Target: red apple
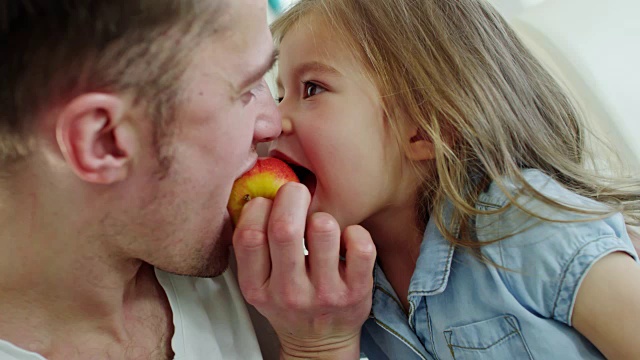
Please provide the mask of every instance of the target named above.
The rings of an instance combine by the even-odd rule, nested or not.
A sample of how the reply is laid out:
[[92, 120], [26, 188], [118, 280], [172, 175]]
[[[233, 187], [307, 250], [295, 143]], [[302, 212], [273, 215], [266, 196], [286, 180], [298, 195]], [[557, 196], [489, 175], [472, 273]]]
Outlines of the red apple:
[[258, 197], [262, 197], [270, 199], [274, 199], [279, 188], [287, 182], [299, 182], [298, 178], [292, 169], [284, 162], [276, 158], [267, 157], [259, 158], [254, 167], [237, 179], [234, 183], [228, 203], [227, 208], [232, 218], [234, 224], [236, 225], [244, 205], [252, 199]]

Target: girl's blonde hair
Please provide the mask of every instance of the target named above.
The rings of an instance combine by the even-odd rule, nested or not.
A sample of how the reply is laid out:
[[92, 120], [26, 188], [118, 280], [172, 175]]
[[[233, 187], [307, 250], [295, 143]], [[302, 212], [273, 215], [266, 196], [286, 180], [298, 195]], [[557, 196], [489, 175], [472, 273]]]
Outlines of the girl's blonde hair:
[[[412, 126], [422, 130], [422, 136], [432, 141], [435, 147], [435, 162], [429, 166], [416, 164], [415, 169], [423, 180], [418, 207], [422, 227], [431, 215], [447, 239], [456, 244], [471, 247], [481, 246], [471, 237], [473, 217], [488, 213], [475, 207], [480, 192], [493, 180], [511, 198], [511, 205], [519, 206], [513, 197], [505, 190], [504, 178], [522, 184], [522, 191], [556, 208], [605, 217], [621, 211], [630, 225], [640, 219], [640, 182], [633, 179], [600, 174], [587, 166], [586, 130], [579, 112], [563, 89], [526, 48], [506, 22], [489, 4], [481, 0], [393, 0], [301, 0], [272, 24], [274, 38], [278, 44], [290, 29], [304, 18], [319, 17], [360, 57], [368, 75], [382, 94], [382, 104], [389, 127], [397, 138], [399, 146], [407, 146], [402, 129]], [[608, 205], [607, 210], [577, 209], [545, 196], [527, 184], [521, 173], [526, 168], [539, 169], [576, 193]], [[452, 202], [454, 209], [450, 224], [444, 219], [446, 201]], [[542, 214], [530, 214], [546, 221]], [[507, 207], [492, 212], [506, 211]]]

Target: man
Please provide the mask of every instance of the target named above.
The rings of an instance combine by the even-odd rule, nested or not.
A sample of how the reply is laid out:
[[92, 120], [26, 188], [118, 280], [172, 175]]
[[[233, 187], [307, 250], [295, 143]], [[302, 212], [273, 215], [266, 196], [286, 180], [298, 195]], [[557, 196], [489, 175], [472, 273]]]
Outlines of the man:
[[[232, 182], [256, 162], [255, 146], [280, 134], [280, 117], [261, 76], [272, 67], [275, 57], [262, 0], [4, 0], [0, 6], [0, 295], [0, 359], [253, 359], [261, 357], [255, 334], [233, 276], [227, 271], [231, 233], [225, 208]], [[293, 311], [285, 308], [299, 299], [294, 295], [314, 290], [315, 282], [288, 283], [286, 267], [294, 244], [300, 244], [299, 232], [286, 229], [304, 229], [309, 195], [305, 187], [293, 185], [284, 188], [276, 201], [252, 201], [242, 217], [235, 239], [241, 282], [280, 335], [282, 358], [356, 358], [359, 318], [344, 320], [339, 315], [354, 308], [367, 315], [371, 289], [370, 272], [375, 254], [368, 234], [358, 227], [344, 232], [350, 278], [363, 274], [361, 285], [342, 290], [345, 297], [329, 303], [310, 299]], [[308, 223], [306, 236], [339, 246], [341, 234], [331, 217], [321, 213]], [[256, 253], [276, 271], [269, 274], [255, 267]], [[320, 317], [325, 325], [306, 328]], [[279, 245], [266, 248], [267, 241]]]

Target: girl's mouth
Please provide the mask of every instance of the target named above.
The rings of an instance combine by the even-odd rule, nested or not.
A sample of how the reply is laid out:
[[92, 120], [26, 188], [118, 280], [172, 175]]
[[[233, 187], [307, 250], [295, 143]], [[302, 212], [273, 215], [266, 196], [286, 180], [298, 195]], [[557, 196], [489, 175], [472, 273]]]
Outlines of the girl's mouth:
[[301, 183], [306, 186], [309, 190], [312, 197], [315, 193], [317, 184], [317, 179], [314, 173], [305, 167], [297, 163], [293, 160], [284, 154], [279, 151], [275, 150], [270, 152], [269, 156], [280, 159], [289, 165], [297, 176]]
[[309, 190], [312, 198], [316, 190], [317, 180], [315, 174], [308, 169], [300, 165], [293, 163], [285, 161], [293, 170], [302, 184], [306, 186]]

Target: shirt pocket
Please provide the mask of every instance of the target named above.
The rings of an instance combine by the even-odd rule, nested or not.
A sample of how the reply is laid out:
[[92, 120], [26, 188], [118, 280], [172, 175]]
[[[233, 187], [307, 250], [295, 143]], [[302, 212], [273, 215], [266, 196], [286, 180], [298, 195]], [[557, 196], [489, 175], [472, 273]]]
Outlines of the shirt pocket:
[[448, 346], [452, 356], [455, 360], [486, 359], [498, 360], [505, 359], [533, 359], [520, 330], [517, 318], [511, 315], [503, 315], [491, 319], [456, 327], [452, 327], [444, 331], [444, 335]]

